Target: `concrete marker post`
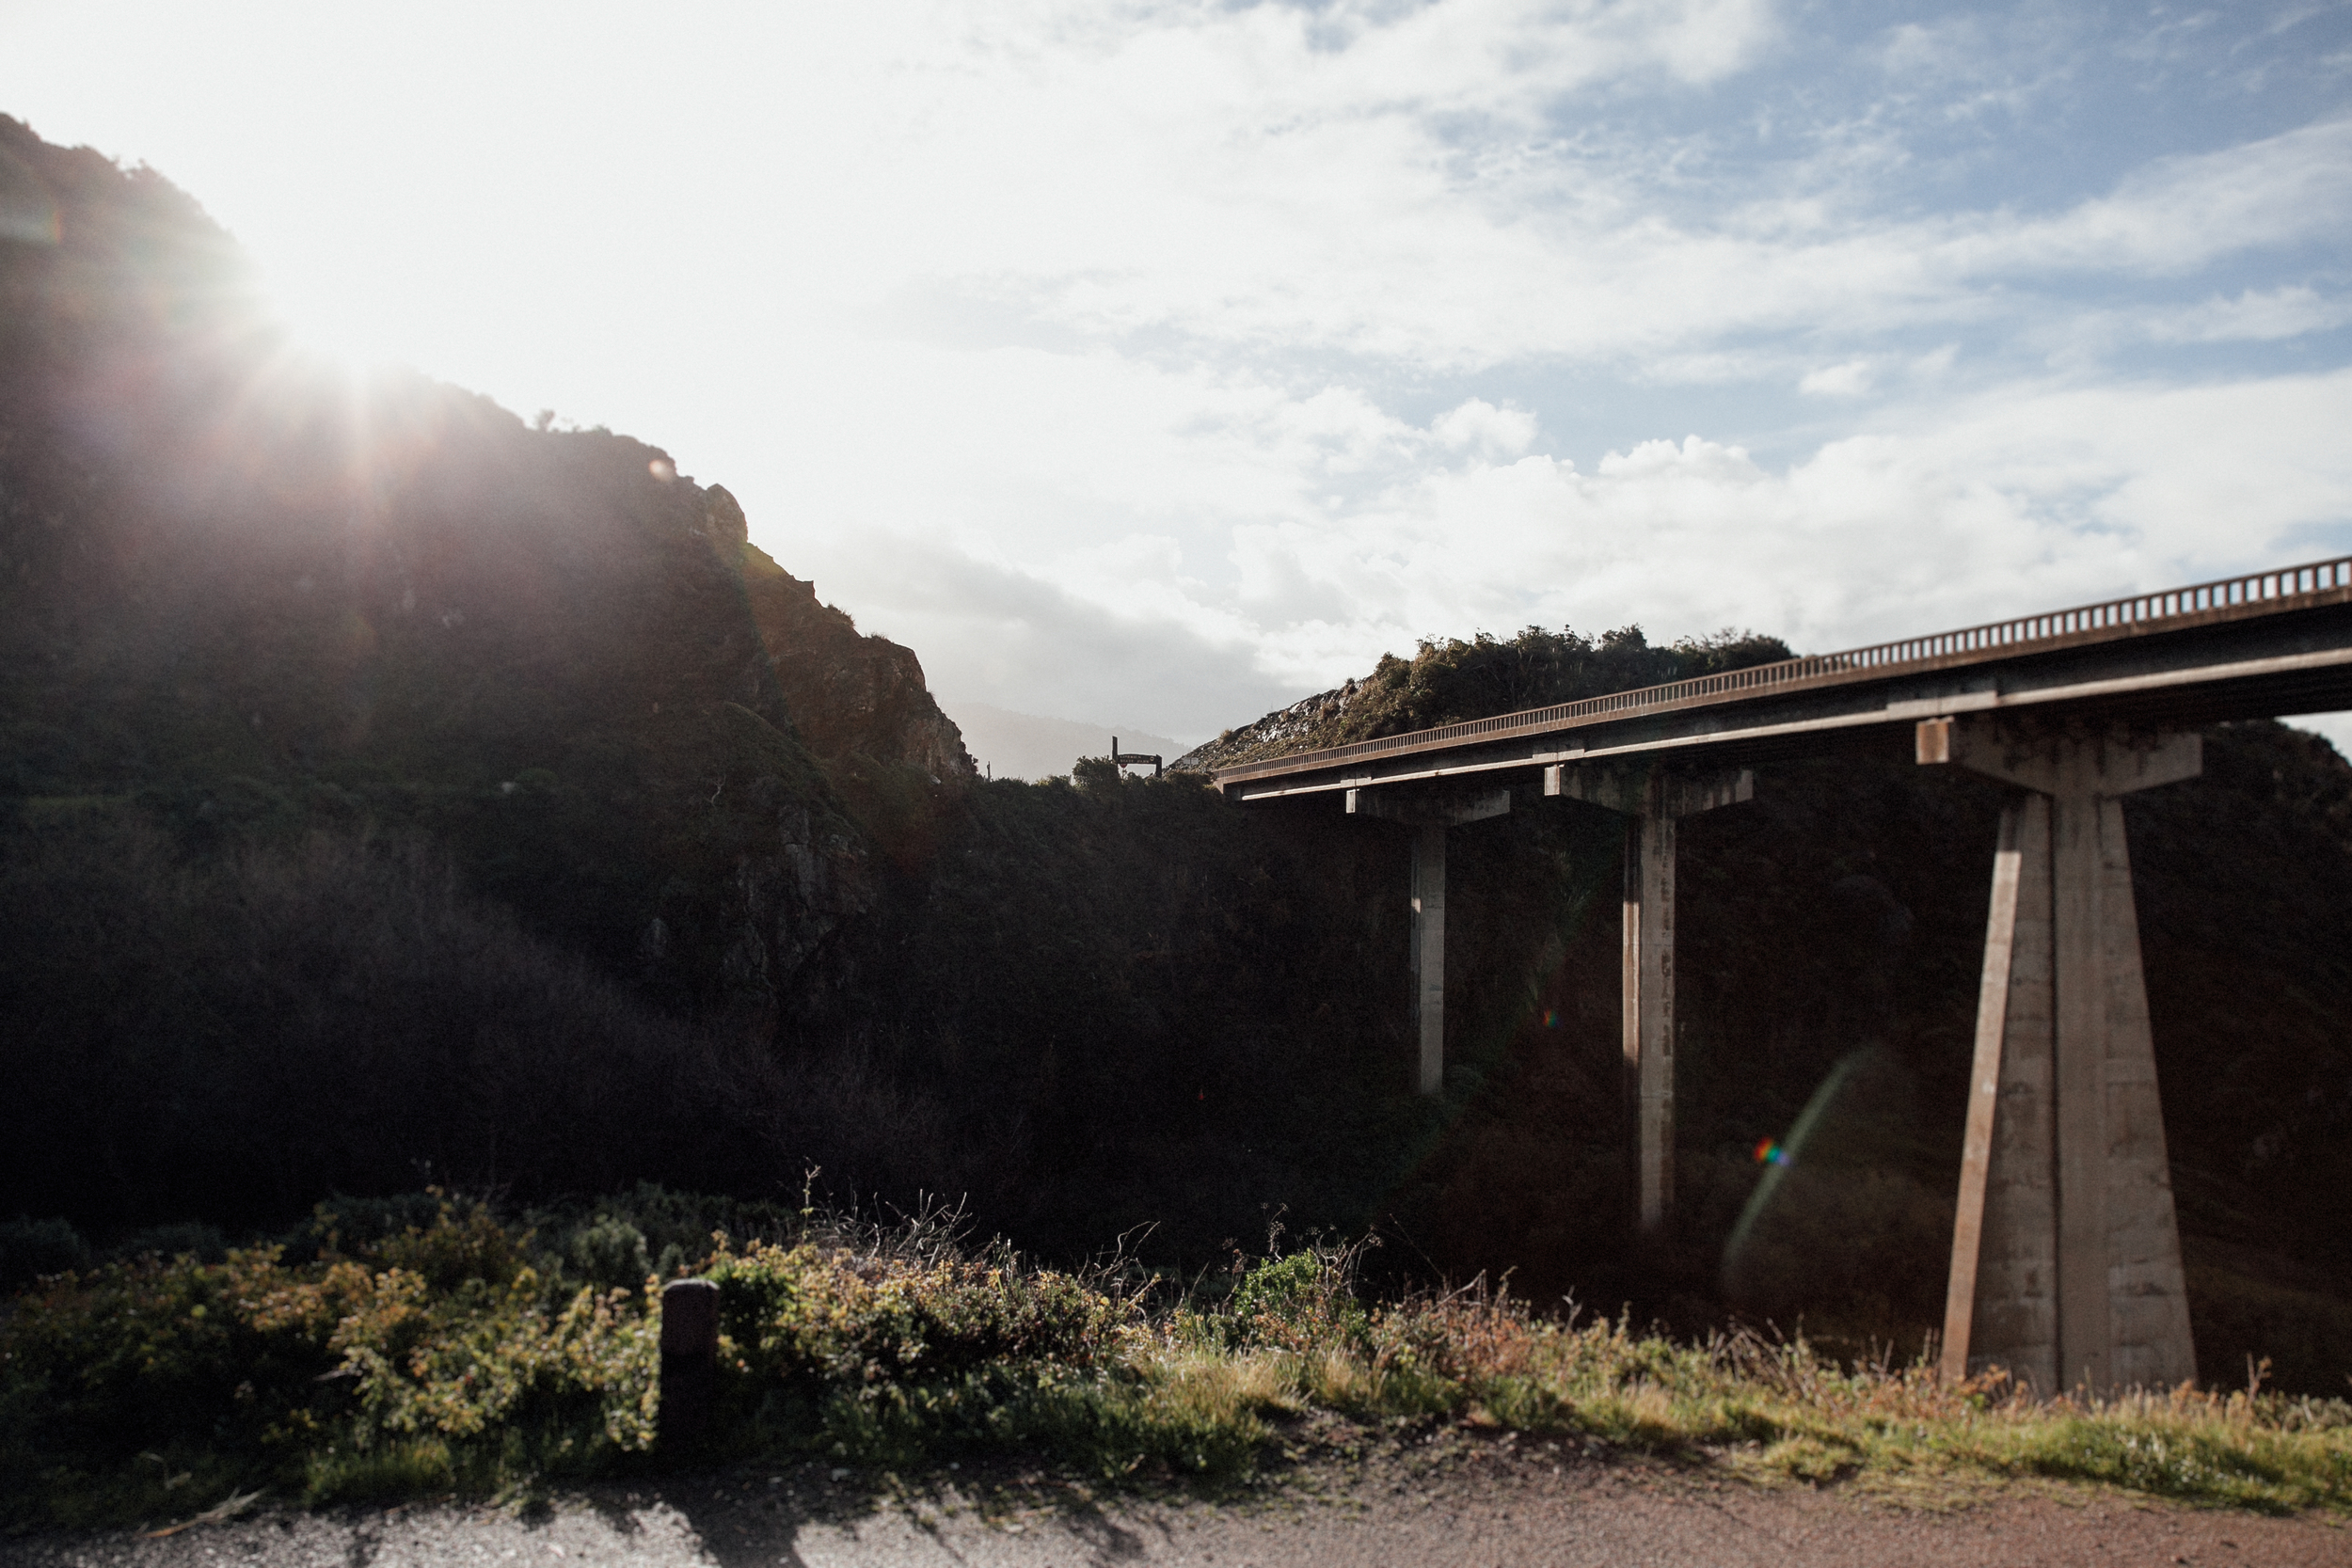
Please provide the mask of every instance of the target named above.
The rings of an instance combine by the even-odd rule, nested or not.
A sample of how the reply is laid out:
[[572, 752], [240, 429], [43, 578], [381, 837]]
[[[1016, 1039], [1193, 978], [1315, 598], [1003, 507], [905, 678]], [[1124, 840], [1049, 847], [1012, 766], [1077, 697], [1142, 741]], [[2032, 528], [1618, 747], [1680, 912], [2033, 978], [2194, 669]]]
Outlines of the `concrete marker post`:
[[682, 1279], [667, 1283], [661, 1294], [660, 1393], [657, 1422], [657, 1444], [662, 1450], [674, 1452], [697, 1447], [711, 1435], [718, 1393], [719, 1286], [708, 1279]]

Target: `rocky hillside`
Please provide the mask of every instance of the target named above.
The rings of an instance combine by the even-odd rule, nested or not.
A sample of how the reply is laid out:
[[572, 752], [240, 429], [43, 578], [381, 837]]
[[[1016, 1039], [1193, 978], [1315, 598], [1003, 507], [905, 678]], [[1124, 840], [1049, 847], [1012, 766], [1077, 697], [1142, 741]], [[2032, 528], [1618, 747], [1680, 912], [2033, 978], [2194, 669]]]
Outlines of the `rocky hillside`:
[[193, 202], [154, 175], [46, 145], [12, 119], [0, 122], [0, 812], [18, 821], [133, 808], [195, 839], [315, 827], [421, 830], [455, 847], [471, 879], [542, 932], [679, 1000], [773, 1015], [848, 917], [869, 905], [877, 808], [898, 825], [967, 784], [974, 768], [909, 649], [868, 636], [748, 542], [745, 515], [725, 489], [686, 483], [660, 449], [608, 433], [535, 429], [481, 398], [403, 372], [355, 384], [294, 353], [256, 308], [244, 259]]
[[1653, 648], [1639, 626], [1628, 626], [1592, 638], [1565, 629], [1557, 634], [1529, 626], [1507, 641], [1483, 632], [1470, 639], [1424, 639], [1411, 659], [1386, 654], [1367, 677], [1301, 700], [1196, 748], [1171, 765], [1181, 770], [1204, 773], [1263, 758], [1427, 728], [1465, 718], [1513, 712], [1787, 658], [1790, 650], [1777, 638], [1734, 630]]

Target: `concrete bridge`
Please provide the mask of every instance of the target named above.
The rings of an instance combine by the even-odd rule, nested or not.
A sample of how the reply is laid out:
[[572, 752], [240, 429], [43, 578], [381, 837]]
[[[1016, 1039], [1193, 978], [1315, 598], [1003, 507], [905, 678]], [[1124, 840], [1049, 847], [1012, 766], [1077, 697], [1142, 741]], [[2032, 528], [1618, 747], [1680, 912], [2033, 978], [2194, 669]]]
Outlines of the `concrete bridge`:
[[2014, 786], [1998, 830], [1944, 1339], [1947, 1376], [2001, 1364], [2043, 1392], [2173, 1385], [2196, 1374], [2141, 967], [2121, 796], [2199, 774], [2201, 725], [2224, 721], [2352, 708], [2352, 556], [1836, 653], [1805, 657], [1223, 768], [1215, 777], [1228, 798], [1263, 803], [1328, 795], [1348, 813], [1413, 826], [1411, 892], [1422, 1092], [1438, 1093], [1443, 1069], [1445, 848], [1450, 829], [1508, 813], [1515, 783], [1622, 812], [1627, 819], [1622, 938], [1623, 1048], [1637, 1152], [1640, 1225], [1655, 1230], [1673, 1208], [1675, 835], [1679, 817], [1751, 799], [1755, 767], [1825, 752], [1872, 752], [1978, 772]]

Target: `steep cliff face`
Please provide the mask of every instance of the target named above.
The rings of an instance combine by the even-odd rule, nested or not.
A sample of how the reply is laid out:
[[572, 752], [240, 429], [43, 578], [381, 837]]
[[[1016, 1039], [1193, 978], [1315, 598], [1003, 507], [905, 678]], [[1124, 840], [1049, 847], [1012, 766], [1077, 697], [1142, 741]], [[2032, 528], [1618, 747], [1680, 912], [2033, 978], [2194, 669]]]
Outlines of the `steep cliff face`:
[[970, 781], [977, 772], [956, 726], [937, 706], [914, 651], [885, 639], [858, 633], [850, 614], [818, 601], [814, 582], [795, 578], [748, 541], [748, 520], [726, 489], [713, 485], [707, 496], [713, 537], [729, 542], [742, 555], [741, 581], [747, 606], [771, 660], [780, 689], [807, 743], [821, 755], [835, 758], [859, 756], [922, 768], [934, 782], [951, 784]]
[[839, 769], [904, 775], [915, 815], [971, 778], [972, 767], [907, 649], [866, 636], [753, 546], [734, 497], [680, 480], [660, 450], [611, 433], [535, 430], [485, 400], [405, 372], [356, 382], [301, 358], [265, 325], [234, 246], [187, 198], [155, 177], [46, 143], [0, 118], [0, 808], [18, 828], [81, 812], [137, 812], [199, 843], [301, 831], [420, 828], [452, 846], [479, 889], [517, 908], [533, 927], [677, 1000], [773, 1022], [814, 1006], [841, 926], [873, 903], [868, 812], [830, 782]]

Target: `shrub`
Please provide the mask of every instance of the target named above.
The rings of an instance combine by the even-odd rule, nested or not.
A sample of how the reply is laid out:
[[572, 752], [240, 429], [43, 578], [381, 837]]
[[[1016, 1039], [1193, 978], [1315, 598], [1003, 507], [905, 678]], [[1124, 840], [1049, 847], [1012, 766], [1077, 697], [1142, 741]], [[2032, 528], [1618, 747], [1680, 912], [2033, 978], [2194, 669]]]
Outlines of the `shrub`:
[[23, 1216], [0, 1222], [0, 1289], [16, 1289], [29, 1284], [39, 1277], [86, 1267], [89, 1260], [89, 1248], [75, 1228], [61, 1217], [36, 1221]]
[[1318, 1346], [1358, 1348], [1365, 1342], [1371, 1325], [1354, 1292], [1357, 1248], [1316, 1247], [1269, 1258], [1248, 1270], [1227, 1304], [1224, 1338], [1232, 1344], [1259, 1344], [1297, 1351]]
[[573, 1235], [565, 1257], [580, 1276], [609, 1289], [642, 1281], [654, 1271], [644, 1234], [635, 1226], [608, 1214], [599, 1214], [593, 1223]]
[[[994, 1446], [1053, 1429], [1068, 1435], [1103, 1423], [1099, 1407], [1141, 1322], [1136, 1302], [1076, 1275], [1025, 1267], [1009, 1251], [976, 1260], [951, 1256], [897, 1257], [801, 1242], [790, 1246], [756, 1243], [739, 1253], [724, 1243], [703, 1270], [721, 1289], [722, 1362], [735, 1379], [736, 1401], [765, 1442], [818, 1449], [841, 1457], [900, 1461], [932, 1449]], [[1098, 1447], [1114, 1439], [1100, 1429], [1081, 1446]]]
[[230, 1251], [220, 1263], [149, 1252], [87, 1272], [56, 1275], [15, 1301], [0, 1329], [0, 1471], [8, 1523], [87, 1524], [196, 1509], [243, 1487], [264, 1486], [312, 1499], [378, 1494], [398, 1476], [585, 1470], [650, 1446], [658, 1345], [643, 1292], [595, 1290], [521, 1264], [522, 1242], [477, 1206], [441, 1201], [429, 1226], [410, 1226], [348, 1256], [335, 1250], [331, 1215], [320, 1215], [329, 1243], [314, 1262], [289, 1265], [281, 1245]]

